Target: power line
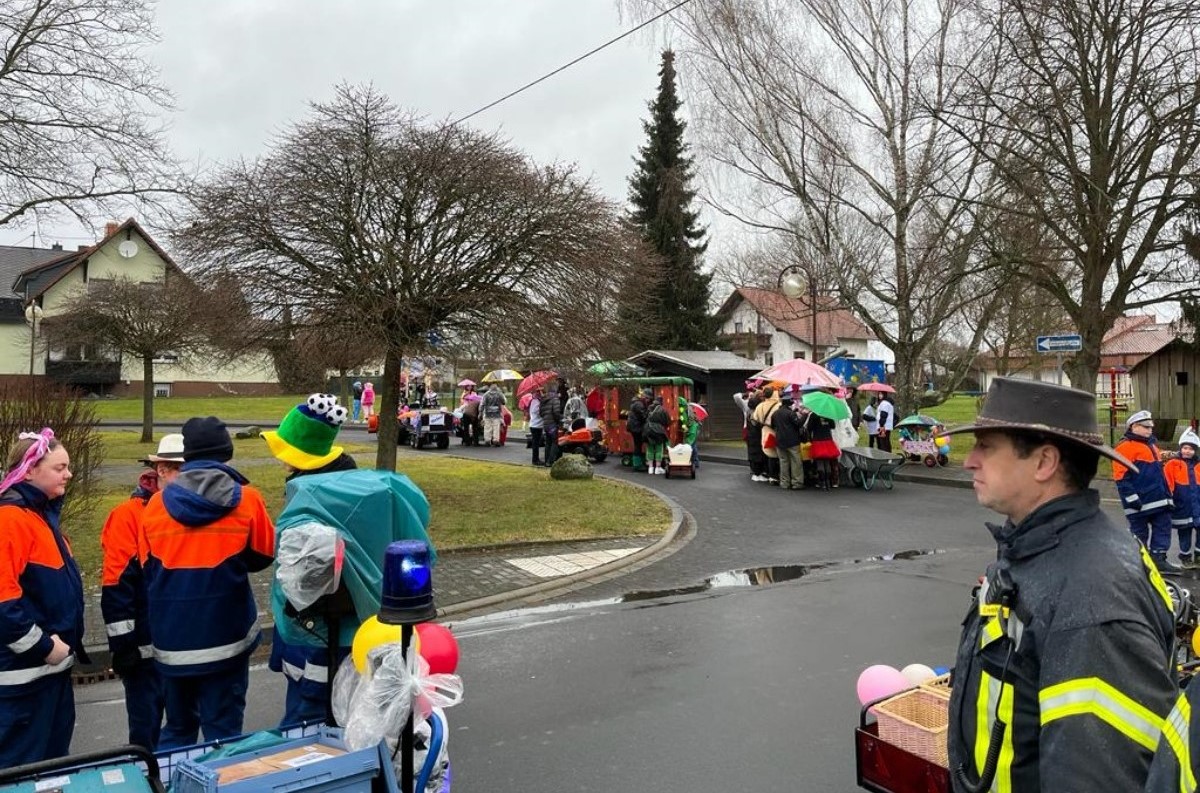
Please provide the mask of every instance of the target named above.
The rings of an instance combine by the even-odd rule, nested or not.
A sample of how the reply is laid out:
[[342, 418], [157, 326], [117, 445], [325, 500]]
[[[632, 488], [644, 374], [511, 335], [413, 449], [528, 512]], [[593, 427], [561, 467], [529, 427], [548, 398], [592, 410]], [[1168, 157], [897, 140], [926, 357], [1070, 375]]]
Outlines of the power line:
[[519, 94], [582, 61], [680, 8], [688, 4], [692, 0], [682, 0], [670, 8], [600, 45], [567, 63], [486, 105], [452, 122], [451, 126], [461, 123]]

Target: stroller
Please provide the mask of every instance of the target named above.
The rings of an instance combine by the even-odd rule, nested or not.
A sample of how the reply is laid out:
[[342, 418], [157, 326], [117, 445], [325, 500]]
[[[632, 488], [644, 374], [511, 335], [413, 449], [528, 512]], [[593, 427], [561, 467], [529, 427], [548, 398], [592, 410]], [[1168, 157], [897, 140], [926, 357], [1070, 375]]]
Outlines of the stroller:
[[560, 433], [557, 440], [560, 453], [575, 453], [583, 455], [594, 463], [601, 463], [606, 459], [608, 452], [603, 440], [603, 432], [599, 427], [594, 425], [589, 427], [589, 420], [578, 418], [571, 423], [570, 431]]
[[949, 437], [939, 435], [944, 426], [935, 418], [927, 415], [915, 414], [903, 419], [896, 424], [896, 430], [900, 439], [900, 447], [907, 460], [914, 462], [922, 462], [926, 467], [945, 466], [949, 463], [950, 442]]

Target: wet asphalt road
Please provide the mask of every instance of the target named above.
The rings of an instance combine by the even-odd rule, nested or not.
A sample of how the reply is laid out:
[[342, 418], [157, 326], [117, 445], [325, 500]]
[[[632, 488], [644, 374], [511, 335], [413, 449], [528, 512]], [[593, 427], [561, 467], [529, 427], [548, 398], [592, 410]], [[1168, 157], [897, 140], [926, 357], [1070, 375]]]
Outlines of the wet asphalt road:
[[[651, 486], [672, 498], [696, 519], [696, 536], [665, 559], [621, 579], [584, 590], [548, 609], [457, 622], [466, 700], [449, 713], [455, 793], [533, 793], [561, 791], [855, 790], [852, 728], [859, 714], [853, 686], [858, 673], [871, 663], [949, 665], [971, 586], [993, 552], [983, 521], [988, 518], [969, 490], [900, 483], [894, 491], [789, 492], [750, 482], [746, 467], [704, 463], [696, 481], [636, 475], [607, 462], [602, 470]], [[124, 731], [118, 683], [81, 688], [74, 751], [107, 746]], [[272, 726], [283, 708], [279, 676], [258, 669], [252, 677], [246, 729]], [[466, 450], [471, 457], [525, 460], [525, 449], [512, 445], [503, 449]], [[783, 583], [748, 587], [747, 578], [780, 580], [798, 574], [807, 565], [805, 575]], [[870, 558], [914, 550], [939, 552], [891, 561]], [[749, 578], [724, 573], [759, 568]]]

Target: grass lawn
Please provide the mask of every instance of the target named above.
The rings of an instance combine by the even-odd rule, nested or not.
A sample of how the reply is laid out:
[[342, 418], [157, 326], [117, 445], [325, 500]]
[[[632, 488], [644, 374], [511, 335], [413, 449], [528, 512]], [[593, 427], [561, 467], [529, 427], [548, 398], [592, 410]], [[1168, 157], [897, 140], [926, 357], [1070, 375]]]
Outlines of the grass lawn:
[[[140, 430], [104, 430], [101, 434], [104, 451], [104, 462], [108, 464], [132, 463], [155, 450], [158, 442], [164, 433], [158, 433], [153, 442], [144, 444], [140, 442]], [[242, 439], [234, 438], [234, 460], [270, 457], [270, 453], [264, 440], [260, 438]], [[375, 442], [341, 443], [348, 453], [355, 454], [376, 451]]]
[[[208, 397], [204, 398], [166, 397], [156, 398], [154, 402], [154, 418], [156, 422], [182, 421], [195, 416], [215, 415], [226, 421], [258, 421], [276, 423], [293, 407], [306, 399], [308, 394], [258, 397]], [[143, 402], [140, 396], [136, 398], [125, 398], [110, 400], [97, 400], [94, 404], [97, 418], [115, 420], [138, 421], [142, 419]]]
[[[437, 550], [476, 546], [663, 533], [670, 525], [670, 509], [658, 499], [636, 487], [608, 480], [558, 482], [551, 480], [546, 469], [460, 459], [431, 453], [401, 453], [397, 471], [409, 476], [426, 493], [431, 505], [430, 533]], [[102, 559], [98, 536], [109, 511], [128, 496], [133, 483], [108, 486], [90, 516], [82, 515], [63, 527], [71, 540], [74, 554], [89, 577], [88, 586], [98, 584]], [[281, 511], [284, 491], [284, 472], [276, 462], [237, 466], [263, 494], [273, 517]]]

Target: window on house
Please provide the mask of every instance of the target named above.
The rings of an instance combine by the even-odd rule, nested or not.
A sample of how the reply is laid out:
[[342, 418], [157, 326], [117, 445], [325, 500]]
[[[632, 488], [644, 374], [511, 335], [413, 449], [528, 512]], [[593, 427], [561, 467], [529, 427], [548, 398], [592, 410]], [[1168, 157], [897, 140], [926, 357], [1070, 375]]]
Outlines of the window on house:
[[168, 351], [157, 354], [151, 361], [155, 364], [168, 364], [177, 363], [179, 359], [179, 355], [173, 352]]
[[799, 350], [801, 351], [793, 351], [793, 359], [805, 359], [806, 355], [805, 351]]
[[739, 321], [734, 323], [734, 331], [737, 335], [743, 333], [743, 323]]
[[772, 352], [766, 352], [764, 355], [764, 361], [766, 366], [770, 366], [774, 364], [774, 357]]
[[171, 397], [171, 383], [154, 383], [154, 397]]

